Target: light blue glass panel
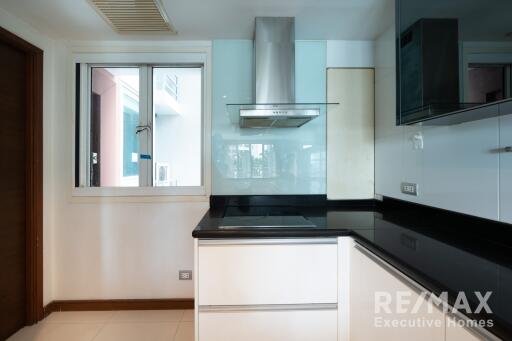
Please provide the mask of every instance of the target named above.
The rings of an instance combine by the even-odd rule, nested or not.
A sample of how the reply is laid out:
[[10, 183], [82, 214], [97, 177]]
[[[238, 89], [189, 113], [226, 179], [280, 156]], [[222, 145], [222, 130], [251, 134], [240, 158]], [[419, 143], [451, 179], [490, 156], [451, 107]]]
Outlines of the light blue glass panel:
[[[226, 103], [252, 103], [254, 86], [253, 63], [253, 42], [242, 40], [215, 40], [213, 44], [213, 61], [212, 152], [212, 194], [218, 195], [273, 194], [326, 194], [326, 117], [324, 107], [319, 117], [299, 128], [263, 129], [240, 129], [237, 116], [227, 110]], [[296, 45], [296, 92], [297, 102], [325, 102], [326, 42], [312, 41], [298, 41]]]

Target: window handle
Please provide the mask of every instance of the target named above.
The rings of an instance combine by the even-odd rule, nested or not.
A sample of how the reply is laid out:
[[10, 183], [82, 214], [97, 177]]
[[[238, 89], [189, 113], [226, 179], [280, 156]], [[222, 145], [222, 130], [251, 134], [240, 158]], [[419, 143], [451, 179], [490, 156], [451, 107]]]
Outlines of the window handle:
[[151, 126], [149, 125], [140, 125], [136, 126], [136, 134], [138, 134], [146, 130], [151, 131]]

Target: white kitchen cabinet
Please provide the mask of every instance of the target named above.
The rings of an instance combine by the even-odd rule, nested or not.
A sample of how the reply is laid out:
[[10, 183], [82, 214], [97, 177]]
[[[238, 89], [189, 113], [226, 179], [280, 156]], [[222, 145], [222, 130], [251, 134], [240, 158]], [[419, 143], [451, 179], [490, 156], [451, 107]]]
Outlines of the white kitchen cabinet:
[[500, 220], [508, 223], [512, 223], [512, 150], [508, 151], [507, 147], [512, 147], [512, 102], [501, 104], [500, 109], [501, 118], [500, 116]]
[[466, 328], [457, 324], [454, 319], [450, 317], [446, 317], [446, 337], [445, 341], [481, 341], [486, 340], [478, 336]]
[[307, 341], [311, 340], [328, 341], [338, 341], [338, 247], [336, 238], [292, 238], [290, 239], [256, 239], [198, 240], [195, 247], [196, 291], [196, 341], [275, 341]]
[[[366, 341], [370, 340], [389, 341], [404, 340], [427, 341], [445, 341], [445, 315], [419, 295], [417, 287], [412, 286], [406, 277], [364, 248], [355, 244], [351, 249], [349, 267], [350, 274], [349, 295], [349, 341]], [[400, 297], [411, 303], [402, 305], [398, 304]], [[419, 304], [418, 312], [413, 311], [415, 304]], [[377, 302], [389, 302], [389, 304], [376, 305]], [[394, 321], [401, 326], [393, 327]], [[392, 326], [385, 326], [389, 322]], [[417, 323], [410, 326], [409, 323]]]
[[198, 254], [198, 295], [199, 305], [241, 305], [286, 304], [337, 303], [337, 244], [335, 239], [294, 239], [272, 240], [221, 240], [199, 241]]
[[296, 311], [249, 311], [227, 312], [199, 312], [199, 339], [210, 341], [304, 341], [337, 341], [337, 314], [336, 310], [301, 310]]

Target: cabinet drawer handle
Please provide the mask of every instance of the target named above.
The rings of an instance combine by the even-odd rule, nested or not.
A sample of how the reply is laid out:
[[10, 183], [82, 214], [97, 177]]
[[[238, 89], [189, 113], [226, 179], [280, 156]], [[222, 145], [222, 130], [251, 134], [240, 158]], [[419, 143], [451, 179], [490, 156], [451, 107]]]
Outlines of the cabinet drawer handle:
[[209, 305], [199, 306], [199, 312], [235, 312], [258, 311], [300, 311], [323, 310], [321, 311], [330, 310], [337, 310], [338, 306], [338, 303], [325, 304], [314, 303], [312, 304], [272, 304], [250, 305]]
[[397, 269], [373, 253], [363, 246], [356, 243], [354, 246], [356, 250], [357, 250], [369, 258], [374, 262], [401, 282], [413, 290], [417, 293], [421, 293], [426, 291], [431, 292], [426, 289], [418, 283], [403, 274]]
[[297, 238], [295, 239], [218, 239], [201, 239], [197, 242], [199, 246], [224, 246], [229, 245], [233, 246], [248, 245], [330, 245], [337, 244], [337, 238]]
[[504, 152], [512, 152], [512, 146], [508, 146], [504, 148]]

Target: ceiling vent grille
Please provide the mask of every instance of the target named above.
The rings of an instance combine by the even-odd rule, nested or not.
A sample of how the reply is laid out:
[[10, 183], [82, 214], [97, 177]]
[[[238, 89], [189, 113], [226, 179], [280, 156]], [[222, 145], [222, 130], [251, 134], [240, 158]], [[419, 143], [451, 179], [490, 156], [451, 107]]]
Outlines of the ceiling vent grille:
[[160, 32], [176, 33], [170, 23], [162, 5], [158, 0], [89, 0], [98, 12], [117, 32], [122, 33]]

